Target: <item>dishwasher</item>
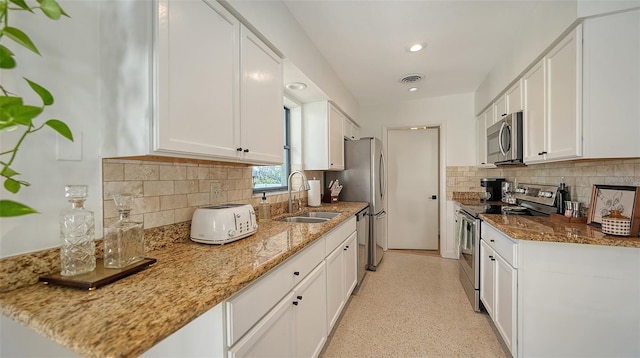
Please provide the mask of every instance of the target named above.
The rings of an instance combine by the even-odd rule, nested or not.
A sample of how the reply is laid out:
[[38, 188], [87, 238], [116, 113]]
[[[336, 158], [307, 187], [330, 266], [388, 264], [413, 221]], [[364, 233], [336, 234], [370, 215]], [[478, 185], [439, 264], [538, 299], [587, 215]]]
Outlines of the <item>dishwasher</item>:
[[369, 235], [369, 208], [367, 207], [356, 214], [357, 223], [356, 224], [358, 248], [357, 265], [357, 286], [359, 286], [364, 278], [369, 262], [369, 244], [370, 240]]

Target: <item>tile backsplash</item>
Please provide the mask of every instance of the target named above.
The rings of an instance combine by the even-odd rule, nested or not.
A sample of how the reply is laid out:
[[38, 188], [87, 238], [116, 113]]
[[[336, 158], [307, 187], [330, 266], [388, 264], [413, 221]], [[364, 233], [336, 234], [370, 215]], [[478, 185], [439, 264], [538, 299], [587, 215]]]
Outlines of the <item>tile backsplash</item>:
[[[113, 193], [132, 193], [135, 197], [130, 218], [135, 221], [143, 222], [146, 229], [190, 221], [196, 207], [229, 203], [237, 203], [250, 204], [257, 208], [260, 199], [259, 195], [254, 196], [252, 188], [252, 169], [250, 165], [164, 157], [151, 157], [140, 159], [103, 159], [103, 203], [104, 225], [106, 227], [116, 221], [118, 216], [112, 197]], [[272, 216], [286, 212], [288, 197], [286, 193], [268, 194], [268, 199], [272, 206]], [[322, 177], [322, 172], [305, 172], [310, 180], [313, 176]], [[294, 176], [294, 183], [299, 182], [299, 176]], [[306, 199], [306, 191], [301, 196]]]
[[490, 168], [480, 168], [473, 166], [447, 167], [447, 199], [451, 200], [454, 192], [481, 192], [480, 179], [485, 177], [494, 178], [504, 178], [509, 181], [517, 183], [528, 183], [558, 185], [563, 177], [570, 190], [571, 199], [582, 202], [585, 206], [589, 205], [593, 184], [640, 186], [640, 158], [633, 159], [597, 160], [579, 160], [553, 163], [535, 164], [526, 166]]

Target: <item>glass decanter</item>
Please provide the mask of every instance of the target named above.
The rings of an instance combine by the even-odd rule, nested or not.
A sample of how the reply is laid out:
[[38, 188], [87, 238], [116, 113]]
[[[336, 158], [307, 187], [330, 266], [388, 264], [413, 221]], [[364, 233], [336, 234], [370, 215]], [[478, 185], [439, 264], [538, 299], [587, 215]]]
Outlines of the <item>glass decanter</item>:
[[119, 220], [115, 223], [106, 228], [106, 234], [104, 238], [104, 267], [109, 268], [122, 268], [144, 259], [144, 234], [143, 223], [131, 221], [129, 217], [131, 209], [131, 205], [134, 197], [128, 194], [114, 194], [113, 196], [116, 207], [119, 212]]
[[84, 203], [87, 198], [87, 185], [67, 185], [65, 188], [65, 196], [71, 205], [70, 207], [61, 211], [59, 220], [61, 241], [60, 255], [61, 263], [61, 276], [71, 276], [93, 271], [96, 267], [95, 248], [95, 222], [93, 212], [84, 208]]

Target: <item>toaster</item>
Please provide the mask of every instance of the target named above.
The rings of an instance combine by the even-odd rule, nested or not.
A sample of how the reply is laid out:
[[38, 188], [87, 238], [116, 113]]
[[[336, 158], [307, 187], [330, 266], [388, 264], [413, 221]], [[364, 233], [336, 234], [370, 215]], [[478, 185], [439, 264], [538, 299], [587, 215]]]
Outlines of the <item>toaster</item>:
[[192, 241], [208, 244], [223, 244], [235, 241], [249, 236], [255, 233], [258, 228], [255, 212], [252, 206], [248, 204], [227, 204], [223, 205], [211, 206], [197, 208], [194, 213], [192, 219], [190, 236]]

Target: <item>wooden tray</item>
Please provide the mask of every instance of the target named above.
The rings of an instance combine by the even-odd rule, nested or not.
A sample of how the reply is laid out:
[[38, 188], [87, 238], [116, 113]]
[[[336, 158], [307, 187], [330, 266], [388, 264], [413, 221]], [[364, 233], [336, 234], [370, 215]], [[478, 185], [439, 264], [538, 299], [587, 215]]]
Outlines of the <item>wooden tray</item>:
[[563, 215], [552, 213], [550, 216], [550, 220], [553, 221], [558, 222], [573, 223], [586, 224], [587, 222], [587, 218], [585, 217], [567, 217]]
[[38, 280], [47, 284], [54, 284], [84, 289], [93, 290], [99, 287], [110, 283], [140, 271], [154, 264], [158, 261], [153, 258], [146, 258], [140, 261], [120, 269], [112, 268], [105, 268], [103, 265], [103, 259], [96, 259], [96, 268], [90, 272], [73, 276], [63, 276], [58, 273], [42, 276]]

